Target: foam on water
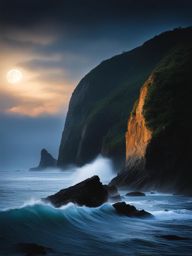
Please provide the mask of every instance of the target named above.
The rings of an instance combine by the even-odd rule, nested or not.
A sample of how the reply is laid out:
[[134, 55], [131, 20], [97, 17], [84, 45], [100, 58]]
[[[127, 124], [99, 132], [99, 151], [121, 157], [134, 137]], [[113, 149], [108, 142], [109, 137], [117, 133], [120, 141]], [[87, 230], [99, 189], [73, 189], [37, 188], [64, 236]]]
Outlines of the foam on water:
[[[137, 208], [147, 210], [153, 214], [155, 218], [149, 219], [140, 219], [127, 217], [118, 215], [112, 205], [108, 203], [96, 208], [80, 207], [71, 203], [60, 208], [56, 208], [49, 204], [45, 204], [40, 199], [56, 192], [61, 189], [81, 181], [94, 175], [99, 175], [103, 183], [107, 183], [114, 176], [113, 167], [109, 160], [98, 157], [95, 161], [80, 168], [69, 169], [64, 171], [54, 170], [50, 170], [46, 172], [29, 172], [23, 171], [12, 174], [4, 172], [1, 176], [0, 191], [0, 208], [5, 210], [0, 210], [0, 255], [4, 256], [23, 255], [15, 252], [15, 246], [20, 243], [32, 243], [41, 245], [53, 249], [46, 255], [51, 256], [71, 255], [76, 256], [89, 256], [104, 255], [108, 256], [157, 255], [191, 255], [192, 247], [192, 210], [191, 198], [158, 193], [154, 194], [146, 193], [145, 197], [128, 197], [124, 195], [129, 191], [120, 191], [123, 196], [123, 200], [136, 206]], [[173, 234], [190, 238], [191, 240], [179, 241], [177, 246], [173, 241], [161, 240], [160, 235]]]
[[90, 163], [83, 166], [84, 167], [76, 168], [75, 171], [72, 177], [73, 184], [77, 183], [86, 179], [94, 175], [98, 175], [100, 178], [101, 182], [105, 183], [105, 184], [109, 182], [115, 175], [114, 169], [112, 163], [112, 162], [110, 159], [101, 157], [102, 156], [98, 156], [95, 160]]

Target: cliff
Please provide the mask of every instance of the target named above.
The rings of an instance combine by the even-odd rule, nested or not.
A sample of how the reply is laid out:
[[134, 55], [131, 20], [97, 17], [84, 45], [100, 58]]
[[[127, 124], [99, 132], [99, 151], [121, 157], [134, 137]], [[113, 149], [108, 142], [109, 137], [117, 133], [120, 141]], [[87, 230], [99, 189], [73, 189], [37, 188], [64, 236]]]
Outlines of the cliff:
[[191, 99], [192, 91], [191, 87], [192, 83], [192, 52], [191, 41], [178, 46], [167, 55], [154, 70], [142, 88], [138, 102], [128, 122], [128, 129], [126, 135], [126, 152], [127, 156], [126, 165], [122, 172], [111, 182], [119, 186], [127, 186], [130, 188], [142, 189], [148, 187], [159, 190], [168, 191], [175, 191], [179, 193], [192, 193], [192, 170], [191, 163], [192, 133], [192, 116]]
[[150, 77], [141, 89], [139, 98], [135, 105], [128, 122], [128, 126], [125, 138], [126, 144], [126, 166], [130, 167], [135, 164], [135, 161], [142, 162], [144, 161], [145, 154], [146, 150], [146, 148], [151, 138], [151, 131], [147, 128], [144, 116], [143, 115], [143, 108], [146, 96], [148, 92], [148, 87], [151, 82], [152, 84], [152, 77]]
[[124, 163], [125, 157], [125, 133], [127, 129], [127, 120], [131, 112], [134, 103], [138, 97], [141, 85], [145, 82], [147, 78], [166, 54], [177, 45], [187, 41], [191, 39], [191, 28], [188, 29], [177, 29], [173, 31], [163, 33], [146, 42], [145, 44], [131, 51], [121, 54], [103, 62], [84, 77], [77, 86], [71, 98], [68, 111], [59, 151], [58, 166], [63, 167], [70, 164], [82, 165], [94, 159], [99, 154], [112, 158], [119, 167]]
[[57, 161], [57, 160], [53, 158], [53, 156], [49, 153], [48, 152], [46, 149], [42, 149], [41, 152], [41, 156], [40, 161], [38, 166], [33, 168], [30, 168], [30, 170], [34, 171], [41, 170], [49, 168], [53, 168], [56, 167]]

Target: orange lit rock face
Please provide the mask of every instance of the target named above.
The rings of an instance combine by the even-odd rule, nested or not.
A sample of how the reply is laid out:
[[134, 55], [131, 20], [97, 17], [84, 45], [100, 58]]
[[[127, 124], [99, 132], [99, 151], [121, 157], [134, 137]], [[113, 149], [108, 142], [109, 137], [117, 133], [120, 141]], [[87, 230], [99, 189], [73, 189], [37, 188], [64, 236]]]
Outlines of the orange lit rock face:
[[147, 95], [148, 87], [152, 82], [152, 77], [150, 77], [145, 83], [140, 92], [140, 94], [136, 108], [134, 113], [132, 113], [129, 119], [128, 124], [128, 128], [126, 134], [126, 159], [127, 165], [133, 163], [137, 160], [144, 159], [146, 148], [151, 138], [152, 134], [150, 130], [146, 127], [145, 121], [142, 111], [143, 113], [143, 107], [146, 95]]

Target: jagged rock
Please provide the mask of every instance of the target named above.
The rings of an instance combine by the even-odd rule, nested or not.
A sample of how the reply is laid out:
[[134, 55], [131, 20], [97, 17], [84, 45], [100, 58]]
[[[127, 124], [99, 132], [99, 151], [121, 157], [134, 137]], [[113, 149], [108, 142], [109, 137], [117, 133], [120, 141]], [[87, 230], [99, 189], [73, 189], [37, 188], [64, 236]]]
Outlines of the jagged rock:
[[[190, 104], [191, 96], [191, 88], [192, 78], [191, 74], [192, 60], [192, 48], [187, 45], [183, 45], [182, 47], [178, 47], [165, 56], [153, 71], [144, 84], [140, 91], [140, 95], [134, 106], [128, 121], [128, 126], [126, 136], [126, 165], [110, 183], [120, 187], [126, 187], [132, 190], [153, 189], [164, 192], [175, 192], [180, 194], [191, 195], [192, 193], [191, 151], [192, 145], [192, 135], [191, 137], [192, 122], [189, 118], [192, 114], [192, 109]], [[190, 33], [192, 37], [192, 29]]]
[[134, 191], [136, 192], [130, 192], [125, 195], [127, 196], [145, 196], [145, 193], [138, 191]]
[[32, 243], [20, 243], [18, 244], [17, 244], [16, 248], [18, 252], [25, 253], [25, 255], [30, 256], [41, 255], [45, 255], [49, 252], [50, 252], [54, 251], [51, 249], [38, 244]]
[[106, 188], [100, 181], [99, 177], [98, 176], [94, 176], [92, 177], [87, 179], [75, 185], [65, 189], [60, 190], [59, 192], [44, 199], [42, 199], [46, 202], [51, 202], [55, 207], [59, 207], [63, 205], [65, 205], [70, 202], [83, 206], [84, 205], [90, 207], [97, 207], [101, 205], [107, 201], [108, 199], [108, 192]]
[[48, 152], [46, 149], [42, 149], [41, 152], [41, 157], [40, 162], [38, 166], [39, 167], [31, 168], [29, 169], [33, 171], [39, 170], [42, 170], [48, 168], [56, 167], [57, 161], [57, 160], [53, 158], [51, 154], [49, 153]]
[[124, 202], [120, 202], [113, 204], [113, 206], [117, 212], [118, 214], [123, 215], [130, 217], [134, 217], [143, 218], [152, 217], [153, 215], [148, 212], [147, 212], [144, 210], [138, 210], [132, 205], [127, 204]]
[[46, 202], [51, 202], [55, 207], [59, 207], [66, 204], [70, 202], [77, 204], [81, 206], [84, 205], [90, 207], [97, 207], [109, 200], [110, 201], [116, 202], [121, 200], [120, 194], [119, 194], [117, 189], [115, 186], [103, 185], [100, 181], [99, 177], [95, 175], [96, 176], [94, 176], [83, 181], [75, 185], [61, 190], [55, 194], [43, 199]]
[[121, 201], [121, 197], [116, 186], [112, 185], [104, 185], [108, 193], [108, 199], [109, 201], [116, 202]]

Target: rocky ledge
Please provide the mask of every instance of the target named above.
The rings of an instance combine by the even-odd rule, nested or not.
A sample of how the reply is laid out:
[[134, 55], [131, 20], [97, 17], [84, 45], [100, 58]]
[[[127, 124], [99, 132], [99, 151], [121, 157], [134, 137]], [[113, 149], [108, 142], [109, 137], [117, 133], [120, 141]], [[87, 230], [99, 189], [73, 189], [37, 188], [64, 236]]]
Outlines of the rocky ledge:
[[113, 205], [113, 206], [118, 214], [121, 215], [122, 215], [130, 217], [136, 217], [140, 218], [153, 217], [151, 216], [153, 215], [148, 212], [144, 210], [137, 210], [135, 206], [127, 204], [124, 202], [118, 202], [114, 204]]
[[113, 204], [113, 206], [118, 214], [124, 215], [130, 217], [149, 217], [153, 215], [143, 210], [139, 211], [133, 206], [129, 205], [124, 202], [120, 202], [121, 198], [116, 187], [114, 186], [103, 185], [100, 181], [99, 176], [94, 176], [87, 179], [75, 185], [61, 190], [55, 194], [51, 195], [46, 198], [42, 199], [45, 202], [49, 202], [56, 207], [60, 207], [67, 204], [71, 202], [80, 206], [97, 207], [108, 201], [117, 202]]
[[65, 205], [70, 202], [83, 206], [84, 205], [88, 207], [97, 207], [101, 205], [107, 201], [114, 201], [121, 200], [118, 192], [116, 187], [115, 186], [111, 186], [103, 185], [100, 181], [99, 177], [98, 176], [94, 176], [92, 177], [87, 179], [75, 185], [61, 190], [55, 194], [47, 197], [48, 198], [42, 199], [46, 202], [50, 202], [56, 207], [60, 207], [63, 205]]

